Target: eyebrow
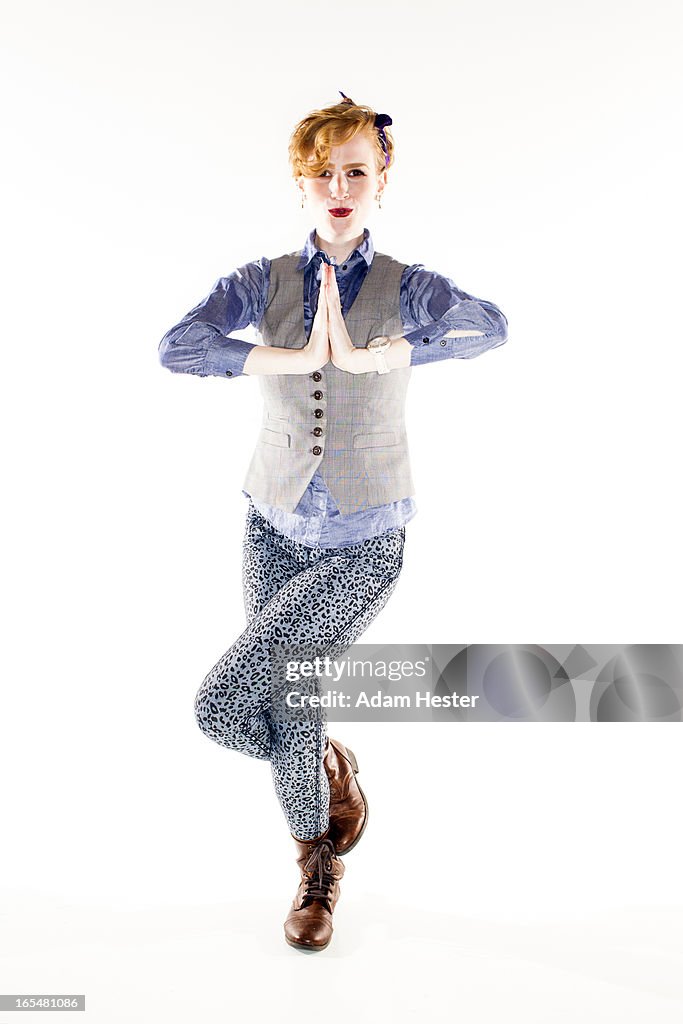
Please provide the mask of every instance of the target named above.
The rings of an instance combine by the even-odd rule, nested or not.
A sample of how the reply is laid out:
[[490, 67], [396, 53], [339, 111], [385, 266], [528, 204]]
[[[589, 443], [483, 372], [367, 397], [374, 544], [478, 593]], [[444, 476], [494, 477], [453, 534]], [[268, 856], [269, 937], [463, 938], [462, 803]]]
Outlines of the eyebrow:
[[[365, 167], [370, 166], [365, 163], [348, 163], [350, 164], [343, 165], [343, 169], [347, 169], [359, 167]], [[328, 163], [327, 166], [335, 166], [334, 164]]]

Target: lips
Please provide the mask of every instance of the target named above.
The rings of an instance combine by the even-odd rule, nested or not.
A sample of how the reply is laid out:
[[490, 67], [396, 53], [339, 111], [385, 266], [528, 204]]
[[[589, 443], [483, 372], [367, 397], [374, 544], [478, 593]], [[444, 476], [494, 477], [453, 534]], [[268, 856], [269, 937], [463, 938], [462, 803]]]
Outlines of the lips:
[[332, 216], [342, 218], [348, 216], [352, 212], [353, 212], [351, 208], [335, 208], [328, 210]]

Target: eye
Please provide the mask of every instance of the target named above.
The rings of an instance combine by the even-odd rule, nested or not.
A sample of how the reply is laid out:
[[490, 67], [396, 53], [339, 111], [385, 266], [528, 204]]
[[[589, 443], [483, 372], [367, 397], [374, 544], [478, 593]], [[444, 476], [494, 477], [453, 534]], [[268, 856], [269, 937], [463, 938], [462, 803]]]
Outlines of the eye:
[[[353, 168], [348, 174], [356, 174], [361, 176], [365, 176], [365, 172], [364, 172], [359, 168]], [[323, 177], [330, 173], [327, 169], [320, 174], [320, 177]]]

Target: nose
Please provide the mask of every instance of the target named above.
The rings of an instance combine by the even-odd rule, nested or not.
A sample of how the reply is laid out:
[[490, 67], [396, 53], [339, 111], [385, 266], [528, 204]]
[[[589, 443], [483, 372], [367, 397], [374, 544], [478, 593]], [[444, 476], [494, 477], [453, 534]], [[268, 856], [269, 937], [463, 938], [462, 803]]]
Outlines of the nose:
[[348, 187], [348, 180], [344, 172], [340, 171], [332, 175], [330, 186], [330, 193], [332, 198], [343, 198], [349, 194]]

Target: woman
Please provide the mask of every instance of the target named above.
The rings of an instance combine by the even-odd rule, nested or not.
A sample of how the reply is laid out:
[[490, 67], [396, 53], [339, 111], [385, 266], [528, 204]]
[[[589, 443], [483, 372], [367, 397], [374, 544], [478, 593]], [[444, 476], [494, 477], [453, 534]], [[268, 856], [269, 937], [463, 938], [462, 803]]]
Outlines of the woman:
[[[339, 741], [327, 738], [323, 712], [286, 713], [282, 699], [283, 681], [273, 656], [287, 643], [312, 655], [339, 657], [362, 633], [392, 595], [401, 570], [406, 524], [416, 513], [404, 418], [405, 395], [412, 366], [447, 358], [470, 358], [507, 340], [507, 320], [496, 305], [459, 290], [452, 281], [418, 264], [405, 265], [375, 250], [366, 222], [385, 190], [394, 152], [388, 117], [343, 95], [340, 103], [309, 113], [293, 130], [288, 151], [294, 180], [314, 226], [302, 249], [271, 260], [264, 257], [218, 279], [208, 296], [163, 337], [159, 347], [161, 364], [175, 372], [225, 376], [258, 375], [264, 401], [263, 426], [242, 487], [248, 503], [243, 551], [243, 580], [247, 627], [205, 678], [194, 701], [198, 724], [207, 736], [226, 747], [270, 762], [275, 788], [295, 844], [301, 880], [285, 924], [285, 939], [296, 948], [316, 951], [329, 945], [344, 866], [340, 858], [357, 844], [368, 822], [367, 801], [355, 778], [358, 766], [354, 753]], [[251, 324], [261, 332], [263, 346], [226, 336]]]

